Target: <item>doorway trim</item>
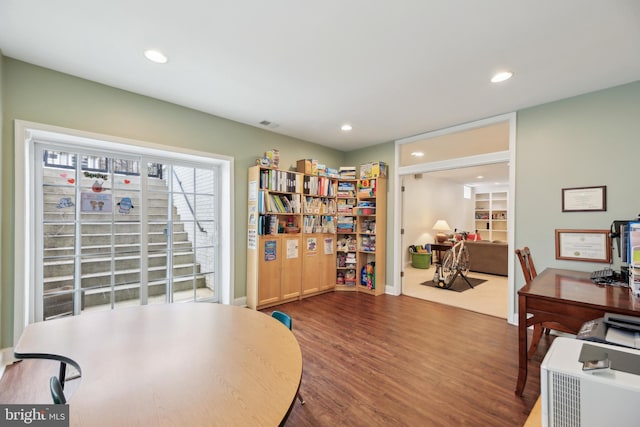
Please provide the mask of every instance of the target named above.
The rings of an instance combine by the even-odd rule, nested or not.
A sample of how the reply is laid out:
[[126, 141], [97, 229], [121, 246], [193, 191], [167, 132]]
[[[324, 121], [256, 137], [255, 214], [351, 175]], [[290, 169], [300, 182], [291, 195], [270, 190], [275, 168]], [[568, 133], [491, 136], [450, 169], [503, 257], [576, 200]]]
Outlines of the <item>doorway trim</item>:
[[[509, 194], [507, 210], [508, 254], [513, 253], [515, 239], [514, 232], [515, 205], [516, 129], [516, 112], [497, 116], [396, 140], [395, 144], [394, 211], [394, 256], [393, 263], [394, 267], [394, 284], [392, 293], [399, 296], [402, 292], [402, 275], [406, 254], [402, 247], [402, 220], [403, 216], [402, 191], [402, 178], [407, 175], [465, 167], [505, 162], [509, 162]], [[504, 151], [434, 162], [405, 166], [400, 166], [401, 152], [401, 146], [416, 141], [483, 127], [502, 122], [509, 122], [509, 151]], [[508, 256], [508, 306], [507, 321], [511, 324], [517, 324], [515, 280], [514, 282], [515, 265], [514, 256]]]
[[32, 272], [29, 265], [29, 257], [33, 257], [34, 249], [31, 241], [27, 238], [33, 218], [28, 216], [34, 209], [33, 202], [35, 198], [31, 191], [30, 160], [33, 156], [34, 144], [30, 141], [33, 135], [46, 134], [49, 140], [55, 143], [55, 134], [64, 135], [64, 140], [87, 145], [93, 144], [97, 141], [102, 141], [116, 147], [124, 147], [133, 154], [146, 154], [151, 155], [155, 152], [171, 153], [174, 158], [185, 161], [196, 159], [200, 162], [205, 161], [217, 164], [221, 171], [219, 186], [220, 205], [229, 207], [219, 211], [221, 224], [229, 224], [219, 228], [219, 249], [221, 256], [219, 263], [220, 296], [218, 301], [224, 304], [234, 304], [234, 241], [232, 237], [234, 228], [234, 198], [233, 191], [234, 161], [232, 157], [203, 152], [175, 146], [169, 146], [121, 137], [20, 120], [14, 120], [14, 140], [15, 160], [14, 190], [16, 197], [14, 208], [14, 323], [13, 328], [15, 345], [26, 325], [35, 321], [34, 314]]

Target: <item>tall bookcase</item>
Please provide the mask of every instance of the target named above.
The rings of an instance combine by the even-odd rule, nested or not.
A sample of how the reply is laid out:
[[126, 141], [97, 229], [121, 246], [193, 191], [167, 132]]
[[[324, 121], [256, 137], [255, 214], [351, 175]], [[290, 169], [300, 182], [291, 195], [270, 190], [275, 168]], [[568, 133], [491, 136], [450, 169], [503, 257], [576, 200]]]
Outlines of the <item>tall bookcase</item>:
[[337, 252], [336, 285], [336, 290], [352, 290], [377, 295], [383, 294], [386, 286], [386, 197], [387, 191], [386, 178], [378, 177], [377, 178], [356, 180], [338, 180]]
[[355, 179], [342, 179], [338, 180], [337, 197], [337, 241], [336, 250], [337, 254], [336, 265], [336, 290], [357, 290], [358, 271], [357, 226], [357, 217], [356, 213], [357, 201], [357, 189], [358, 181]]
[[474, 215], [475, 227], [478, 231], [484, 240], [496, 240], [507, 241], [507, 221], [508, 191], [496, 191], [494, 192], [484, 192], [475, 194], [475, 208]]
[[299, 173], [255, 166], [248, 169], [247, 280], [247, 304], [250, 308], [259, 309], [334, 289], [335, 285], [335, 197], [337, 180], [324, 177], [312, 176]]
[[310, 175], [304, 175], [303, 198], [303, 216], [301, 297], [308, 296], [334, 289], [335, 285], [334, 274], [336, 254], [335, 247], [335, 224], [337, 179], [333, 178]]

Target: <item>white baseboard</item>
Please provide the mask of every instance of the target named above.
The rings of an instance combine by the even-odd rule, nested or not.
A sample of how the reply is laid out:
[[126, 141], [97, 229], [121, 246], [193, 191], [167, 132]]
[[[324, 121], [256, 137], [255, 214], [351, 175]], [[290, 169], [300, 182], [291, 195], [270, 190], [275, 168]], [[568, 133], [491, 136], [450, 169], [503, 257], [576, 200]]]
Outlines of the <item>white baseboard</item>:
[[242, 297], [234, 299], [233, 305], [238, 306], [246, 307], [247, 306], [246, 301], [246, 297]]

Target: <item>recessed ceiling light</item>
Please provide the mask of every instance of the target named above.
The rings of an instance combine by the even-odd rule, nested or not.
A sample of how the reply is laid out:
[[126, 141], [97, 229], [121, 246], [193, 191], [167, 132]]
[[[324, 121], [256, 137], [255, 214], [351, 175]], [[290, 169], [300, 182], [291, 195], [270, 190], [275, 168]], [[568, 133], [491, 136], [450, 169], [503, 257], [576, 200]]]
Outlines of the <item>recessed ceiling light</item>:
[[156, 63], [163, 64], [167, 62], [168, 58], [161, 52], [157, 50], [153, 49], [148, 49], [150, 50], [145, 50], [144, 54], [147, 59], [151, 61]]
[[513, 73], [509, 71], [502, 71], [504, 72], [499, 72], [494, 75], [491, 79], [492, 84], [493, 83], [497, 83], [505, 81], [509, 79], [513, 76]]
[[416, 157], [420, 157], [424, 156], [424, 153], [420, 151], [415, 151], [417, 152], [413, 152], [412, 151], [411, 156]]
[[481, 175], [479, 175], [475, 178], [478, 179], [482, 179], [485, 177]]
[[352, 126], [349, 124], [344, 124], [341, 126], [341, 130], [347, 132], [352, 130]]

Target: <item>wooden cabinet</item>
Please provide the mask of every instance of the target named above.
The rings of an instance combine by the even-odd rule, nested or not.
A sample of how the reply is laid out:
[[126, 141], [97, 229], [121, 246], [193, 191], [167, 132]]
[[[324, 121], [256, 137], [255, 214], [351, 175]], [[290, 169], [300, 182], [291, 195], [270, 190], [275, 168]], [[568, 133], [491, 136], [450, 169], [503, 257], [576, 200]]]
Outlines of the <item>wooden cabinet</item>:
[[257, 288], [257, 294], [252, 305], [256, 307], [262, 307], [297, 299], [300, 295], [300, 277], [302, 265], [300, 254], [300, 236], [284, 234], [280, 235], [264, 235], [259, 238]]
[[335, 234], [331, 233], [319, 233], [315, 234], [306, 234], [303, 236], [302, 265], [302, 278], [301, 285], [302, 291], [302, 296], [308, 296], [327, 291], [335, 288], [335, 265], [336, 261], [335, 244]]
[[508, 201], [508, 192], [504, 191], [498, 191], [494, 192], [475, 193], [475, 205], [474, 216], [475, 228], [481, 235], [483, 240], [496, 240], [507, 241], [507, 223]]
[[335, 285], [335, 201], [336, 179], [315, 176], [254, 166], [248, 172], [247, 277], [247, 304], [250, 308], [259, 309], [334, 289]]

